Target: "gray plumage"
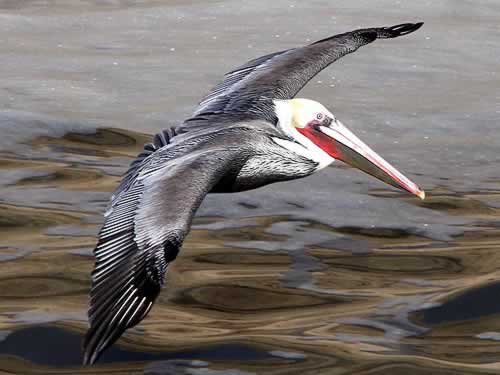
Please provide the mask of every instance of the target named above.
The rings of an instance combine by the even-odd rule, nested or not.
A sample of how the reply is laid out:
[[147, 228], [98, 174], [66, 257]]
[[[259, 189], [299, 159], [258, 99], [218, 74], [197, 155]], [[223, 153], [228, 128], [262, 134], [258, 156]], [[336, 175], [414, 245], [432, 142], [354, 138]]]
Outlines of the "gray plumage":
[[270, 121], [275, 121], [272, 99], [292, 99], [307, 82], [323, 69], [340, 58], [377, 39], [392, 38], [407, 34], [418, 29], [423, 23], [415, 24], [403, 24], [390, 27], [361, 29], [330, 37], [306, 46], [270, 54], [253, 60], [226, 74], [223, 81], [216, 86], [200, 103], [194, 115], [215, 114], [223, 114], [247, 118], [258, 118]]
[[90, 327], [84, 340], [84, 363], [90, 364], [127, 329], [139, 323], [149, 312], [164, 283], [168, 264], [175, 259], [190, 228], [193, 216], [208, 192], [234, 192], [257, 188], [270, 183], [304, 177], [314, 172], [317, 165], [314, 161], [290, 152], [275, 142], [276, 138], [291, 140], [276, 127], [277, 118], [274, 109], [273, 99], [291, 99], [317, 73], [341, 57], [378, 38], [392, 38], [412, 32], [420, 27], [421, 23], [381, 28], [362, 29], [334, 36], [307, 46], [270, 54], [251, 61], [231, 72], [201, 101], [193, 116], [174, 129], [165, 130], [154, 137], [153, 143], [145, 145], [144, 150], [131, 165], [113, 196], [95, 250], [96, 266], [93, 272], [89, 317]]

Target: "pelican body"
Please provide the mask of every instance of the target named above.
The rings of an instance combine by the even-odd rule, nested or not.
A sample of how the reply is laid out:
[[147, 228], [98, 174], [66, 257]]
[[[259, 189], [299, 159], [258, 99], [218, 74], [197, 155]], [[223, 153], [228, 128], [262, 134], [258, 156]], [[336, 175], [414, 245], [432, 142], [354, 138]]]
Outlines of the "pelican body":
[[193, 116], [176, 127], [159, 132], [131, 165], [113, 196], [95, 250], [96, 264], [92, 276], [91, 300], [88, 314], [90, 326], [84, 341], [84, 363], [91, 364], [129, 328], [137, 324], [148, 314], [164, 283], [168, 266], [177, 256], [190, 227], [195, 213], [207, 193], [236, 192], [257, 188], [272, 183], [306, 177], [324, 168], [336, 160], [341, 160], [387, 183], [423, 198], [425, 192], [378, 155], [344, 126], [330, 111], [316, 101], [294, 98], [300, 89], [320, 71], [336, 60], [377, 39], [392, 38], [410, 33], [421, 27], [422, 23], [386, 27], [361, 29], [334, 36], [303, 47], [273, 53], [253, 60], [231, 72], [201, 101]]

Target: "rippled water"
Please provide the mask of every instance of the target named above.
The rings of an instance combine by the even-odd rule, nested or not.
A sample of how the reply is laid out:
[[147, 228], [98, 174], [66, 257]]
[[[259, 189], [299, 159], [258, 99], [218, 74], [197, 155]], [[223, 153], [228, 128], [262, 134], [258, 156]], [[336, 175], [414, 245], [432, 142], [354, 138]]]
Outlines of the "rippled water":
[[338, 163], [308, 179], [272, 185], [247, 193], [209, 196], [201, 207], [193, 229], [172, 269], [167, 285], [151, 314], [104, 355], [95, 372], [116, 373], [241, 375], [256, 374], [443, 374], [500, 372], [500, 256], [500, 156], [499, 149], [500, 3], [495, 1], [425, 2], [395, 1], [352, 1], [274, 2], [185, 1], [106, 1], [0, 1], [0, 132], [0, 373], [80, 373], [80, 339], [86, 327], [86, 306], [93, 260], [91, 253], [108, 199], [120, 176], [151, 133], [182, 120], [192, 112], [195, 103], [223, 73], [253, 57], [359, 27], [389, 25], [422, 19], [427, 24], [412, 36], [374, 43], [345, 58], [315, 78], [300, 95], [321, 101], [370, 145], [424, 187], [430, 197], [423, 203]]

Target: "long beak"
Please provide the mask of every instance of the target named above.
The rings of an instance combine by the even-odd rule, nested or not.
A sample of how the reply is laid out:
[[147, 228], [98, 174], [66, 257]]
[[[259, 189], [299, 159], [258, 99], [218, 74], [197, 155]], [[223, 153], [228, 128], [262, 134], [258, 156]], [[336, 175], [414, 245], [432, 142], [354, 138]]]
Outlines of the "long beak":
[[425, 192], [381, 157], [351, 132], [340, 122], [340, 121], [336, 120], [328, 126], [320, 126], [315, 129], [327, 136], [333, 144], [329, 147], [331, 156], [363, 171], [389, 184], [398, 188], [403, 189], [423, 199], [425, 198]]

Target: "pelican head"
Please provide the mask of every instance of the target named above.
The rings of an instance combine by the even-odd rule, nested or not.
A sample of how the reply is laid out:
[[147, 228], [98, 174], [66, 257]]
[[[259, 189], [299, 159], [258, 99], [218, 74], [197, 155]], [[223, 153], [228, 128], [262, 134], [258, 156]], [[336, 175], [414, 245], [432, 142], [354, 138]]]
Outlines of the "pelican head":
[[274, 100], [275, 108], [278, 119], [278, 126], [286, 134], [300, 144], [300, 147], [294, 142], [281, 142], [282, 146], [311, 159], [318, 163], [318, 170], [327, 166], [335, 160], [340, 160], [369, 174], [397, 188], [403, 189], [424, 199], [426, 194], [419, 187], [381, 157], [344, 126], [334, 115], [318, 102], [306, 99], [293, 99], [289, 100]]

